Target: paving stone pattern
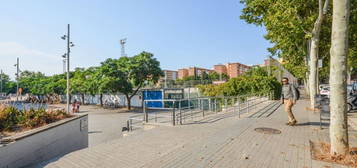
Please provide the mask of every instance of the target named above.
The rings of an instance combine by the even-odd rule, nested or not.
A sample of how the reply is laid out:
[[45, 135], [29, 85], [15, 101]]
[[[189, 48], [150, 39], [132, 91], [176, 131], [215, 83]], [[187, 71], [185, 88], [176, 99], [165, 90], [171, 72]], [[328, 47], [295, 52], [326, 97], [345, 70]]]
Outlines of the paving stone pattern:
[[[59, 158], [48, 164], [39, 166], [52, 168], [56, 167], [65, 168], [103, 167], [134, 168], [146, 167], [155, 168], [205, 168], [209, 167], [224, 168], [319, 168], [327, 167], [338, 168], [344, 166], [312, 160], [309, 147], [309, 140], [318, 141], [328, 141], [328, 127], [324, 125], [324, 129], [320, 130], [319, 125], [318, 113], [304, 110], [308, 103], [306, 100], [300, 100], [294, 108], [294, 113], [298, 121], [297, 126], [286, 126], [287, 116], [281, 105], [274, 113], [267, 113], [260, 111], [261, 114], [250, 113], [240, 118], [236, 115], [228, 113], [216, 115], [190, 124], [180, 125], [174, 127], [166, 126], [152, 127], [130, 133], [125, 137], [97, 145], [89, 148], [74, 152]], [[253, 130], [258, 127], [266, 127], [280, 130], [282, 134], [262, 134]], [[357, 134], [355, 130], [350, 130], [350, 137], [351, 145], [357, 146]]]

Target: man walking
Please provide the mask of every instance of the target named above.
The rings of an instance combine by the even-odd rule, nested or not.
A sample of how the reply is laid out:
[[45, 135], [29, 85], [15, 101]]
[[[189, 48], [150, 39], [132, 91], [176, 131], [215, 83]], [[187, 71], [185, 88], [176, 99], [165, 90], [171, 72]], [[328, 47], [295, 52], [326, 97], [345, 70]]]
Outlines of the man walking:
[[294, 86], [290, 84], [288, 78], [284, 77], [282, 80], [282, 102], [285, 106], [285, 112], [287, 112], [289, 120], [287, 124], [286, 122], [286, 125], [292, 126], [296, 124], [297, 122], [292, 112], [292, 108], [295, 103], [296, 105], [297, 95], [296, 90]]

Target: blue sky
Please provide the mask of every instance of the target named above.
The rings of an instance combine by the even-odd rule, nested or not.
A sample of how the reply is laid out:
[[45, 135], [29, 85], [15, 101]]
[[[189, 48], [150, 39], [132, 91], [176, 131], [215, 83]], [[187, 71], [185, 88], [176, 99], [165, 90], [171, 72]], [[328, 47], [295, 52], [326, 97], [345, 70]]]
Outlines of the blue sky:
[[71, 59], [71, 67], [83, 67], [96, 66], [107, 58], [119, 58], [121, 48], [119, 42], [120, 38], [127, 38], [126, 52], [130, 57], [143, 51], [152, 52], [161, 63], [161, 68], [175, 70], [183, 67], [194, 66], [212, 68], [213, 64], [232, 62], [239, 62], [250, 65], [262, 63], [264, 58], [269, 54], [266, 49], [271, 44], [262, 37], [265, 33], [264, 28], [247, 24], [238, 18], [243, 7], [238, 0], [100, 0], [63, 0], [59, 1], [39, 0], [26, 1], [15, 0], [9, 1], [1, 0], [0, 13], [0, 69], [14, 77], [16, 57], [20, 57], [21, 70], [41, 71], [48, 75], [62, 72], [62, 60], [61, 56], [65, 51], [65, 42], [59, 38], [66, 33], [66, 25], [71, 23], [71, 32], [72, 40], [76, 46], [72, 48]]

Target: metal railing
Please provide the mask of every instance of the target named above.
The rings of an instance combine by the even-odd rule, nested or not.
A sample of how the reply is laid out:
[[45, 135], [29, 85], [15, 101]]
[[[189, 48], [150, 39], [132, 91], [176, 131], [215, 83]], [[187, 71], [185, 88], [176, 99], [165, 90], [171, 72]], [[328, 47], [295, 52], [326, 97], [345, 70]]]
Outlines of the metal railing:
[[[180, 125], [197, 120], [201, 120], [209, 116], [216, 115], [220, 113], [234, 113], [240, 118], [242, 114], [248, 113], [252, 111], [256, 111], [259, 105], [270, 100], [271, 94], [267, 95], [246, 95], [242, 96], [208, 97], [201, 97], [189, 99], [175, 99], [153, 100], [144, 100], [143, 105], [143, 114], [137, 115], [130, 117], [127, 123], [127, 127], [129, 131], [143, 126], [143, 124], [165, 125], [170, 126]], [[152, 107], [151, 104], [161, 102], [162, 107]]]

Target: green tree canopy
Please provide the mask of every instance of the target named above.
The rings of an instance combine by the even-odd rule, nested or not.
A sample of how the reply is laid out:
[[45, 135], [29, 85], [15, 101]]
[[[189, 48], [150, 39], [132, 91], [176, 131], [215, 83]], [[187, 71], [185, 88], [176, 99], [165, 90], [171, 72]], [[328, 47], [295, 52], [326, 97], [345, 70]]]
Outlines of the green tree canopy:
[[[307, 54], [307, 44], [311, 37], [311, 31], [318, 16], [318, 1], [292, 0], [241, 0], [240, 2], [245, 6], [242, 11], [241, 19], [245, 20], [248, 23], [265, 27], [267, 31], [265, 38], [273, 44], [273, 46], [267, 50], [274, 56], [277, 56], [284, 59], [284, 66], [297, 77], [301, 79], [306, 77], [305, 75], [307, 71], [306, 58]], [[321, 79], [327, 79], [329, 72], [329, 64], [331, 37], [331, 31], [332, 15], [330, 10], [326, 15], [322, 25], [320, 37], [319, 52], [319, 58], [323, 60], [324, 67], [321, 69], [319, 74]], [[353, 68], [357, 68], [357, 34], [357, 23], [351, 22], [350, 27], [349, 41], [350, 45], [349, 60], [349, 66]], [[350, 20], [357, 20], [357, 1], [353, 0], [351, 3], [351, 11]]]
[[107, 91], [111, 93], [115, 93], [119, 92], [124, 94], [127, 98], [128, 102], [128, 109], [132, 108], [131, 107], [131, 103], [130, 101], [133, 96], [136, 95], [140, 88], [147, 84], [152, 83], [158, 82], [159, 78], [164, 75], [160, 67], [160, 63], [153, 56], [153, 54], [147, 52], [143, 52], [133, 57], [122, 57], [119, 59], [108, 59], [102, 63], [99, 69], [101, 76], [101, 82], [100, 87], [102, 91]]

